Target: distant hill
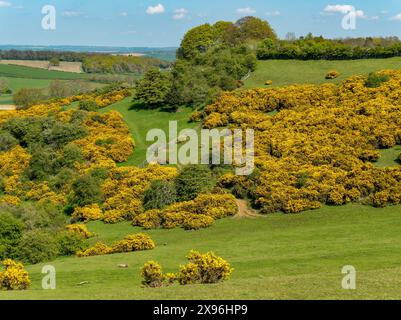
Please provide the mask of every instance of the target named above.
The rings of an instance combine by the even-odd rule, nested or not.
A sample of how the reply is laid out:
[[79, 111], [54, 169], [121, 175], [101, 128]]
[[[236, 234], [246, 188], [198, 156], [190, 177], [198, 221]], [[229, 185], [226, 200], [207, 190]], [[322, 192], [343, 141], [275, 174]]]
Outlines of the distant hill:
[[58, 46], [45, 46], [23, 45], [0, 45], [0, 50], [21, 50], [44, 51], [59, 51], [66, 52], [66, 51], [77, 52], [107, 53], [113, 54], [124, 53], [136, 53], [143, 54], [147, 56], [165, 60], [170, 61], [174, 61], [176, 56], [176, 52], [177, 48], [173, 47], [152, 48], [148, 47], [119, 47], [97, 46], [72, 46], [68, 45]]

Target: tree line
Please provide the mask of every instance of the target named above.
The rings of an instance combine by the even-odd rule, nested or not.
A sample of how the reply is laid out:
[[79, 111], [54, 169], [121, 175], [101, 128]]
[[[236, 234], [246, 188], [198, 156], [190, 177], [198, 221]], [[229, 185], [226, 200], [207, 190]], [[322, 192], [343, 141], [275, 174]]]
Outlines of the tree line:
[[363, 38], [331, 39], [326, 39], [321, 36], [316, 37], [309, 33], [306, 37], [302, 37], [294, 40], [283, 40], [275, 41], [272, 39], [265, 39], [258, 47], [257, 52], [257, 56], [259, 60], [278, 59], [317, 60], [343, 60], [358, 59], [381, 58], [385, 58], [401, 56], [401, 42], [397, 37], [381, 38]]

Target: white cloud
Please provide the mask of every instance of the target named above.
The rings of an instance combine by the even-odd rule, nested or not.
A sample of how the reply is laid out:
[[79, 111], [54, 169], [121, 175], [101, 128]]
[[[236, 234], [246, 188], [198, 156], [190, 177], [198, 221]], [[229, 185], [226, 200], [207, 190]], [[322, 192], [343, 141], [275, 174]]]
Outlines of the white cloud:
[[355, 10], [355, 8], [351, 5], [342, 5], [336, 4], [338, 5], [328, 5], [324, 10], [324, 12], [331, 13], [340, 13], [345, 14], [351, 11]]
[[360, 10], [356, 10], [355, 13], [356, 17], [359, 18], [365, 19], [369, 19], [370, 18], [366, 15], [365, 15], [364, 11]]
[[383, 14], [387, 14], [390, 12], [387, 10], [383, 10], [379, 13]]
[[127, 12], [122, 12], [118, 15], [125, 17], [129, 15], [128, 14]]
[[398, 14], [390, 18], [390, 20], [399, 21], [401, 21], [401, 13]]
[[247, 8], [240, 8], [236, 10], [237, 14], [244, 15], [244, 14], [246, 15], [250, 15], [256, 13], [256, 10], [250, 7], [245, 7]]
[[322, 13], [324, 16], [324, 14], [328, 15], [337, 13], [346, 14], [353, 12], [355, 13], [356, 18], [368, 20], [380, 20], [379, 16], [367, 16], [363, 10], [356, 10], [355, 6], [349, 5], [342, 5], [336, 4], [338, 5], [330, 5], [326, 6], [326, 7]]
[[273, 11], [269, 12], [266, 12], [266, 15], [269, 16], [280, 16], [281, 14], [281, 12], [279, 11]]
[[189, 11], [184, 8], [182, 8], [174, 10], [174, 12], [173, 19], [178, 20], [184, 19], [186, 16], [188, 12]]
[[62, 16], [67, 17], [77, 17], [82, 15], [83, 14], [82, 12], [72, 11], [64, 11], [63, 13], [62, 11]]
[[149, 6], [146, 11], [146, 13], [150, 15], [161, 14], [165, 12], [165, 9], [163, 5], [161, 4], [159, 4], [155, 6]]
[[0, 8], [5, 7], [10, 7], [11, 5], [11, 3], [6, 1], [0, 1]]

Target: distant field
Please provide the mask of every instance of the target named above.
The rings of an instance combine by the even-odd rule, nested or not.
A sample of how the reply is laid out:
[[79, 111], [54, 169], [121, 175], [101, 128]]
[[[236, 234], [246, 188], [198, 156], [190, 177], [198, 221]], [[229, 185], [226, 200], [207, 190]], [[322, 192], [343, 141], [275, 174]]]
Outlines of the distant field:
[[82, 73], [82, 63], [80, 62], [60, 62], [60, 66], [51, 66], [49, 61], [22, 60], [0, 60], [0, 64], [11, 65], [16, 65], [34, 68], [38, 68], [47, 70], [56, 71], [68, 72], [77, 73]]
[[[243, 88], [266, 87], [265, 82], [268, 80], [273, 80], [273, 86], [280, 86], [292, 84], [299, 84], [306, 83], [311, 84], [334, 83], [338, 83], [351, 76], [360, 74], [365, 75], [371, 72], [384, 69], [401, 69], [401, 57], [384, 59], [369, 59], [357, 60], [335, 61], [319, 60], [315, 61], [285, 60], [275, 60], [259, 61], [256, 71], [246, 80]], [[340, 72], [342, 76], [333, 80], [326, 80], [325, 75], [331, 70], [336, 70]]]
[[[340, 207], [328, 207], [296, 215], [275, 214], [264, 218], [250, 219], [235, 219], [229, 218], [219, 221], [209, 229], [187, 232], [181, 229], [167, 230], [153, 230], [148, 232], [157, 243], [156, 249], [150, 251], [85, 258], [60, 258], [55, 261], [27, 267], [32, 280], [32, 289], [20, 292], [0, 292], [0, 299], [217, 299], [401, 299], [401, 206], [378, 209], [360, 205], [352, 204]], [[212, 250], [229, 261], [235, 270], [229, 281], [215, 285], [174, 286], [156, 289], [141, 288], [140, 268], [146, 261], [155, 260], [162, 264], [165, 272], [176, 272], [181, 264], [186, 262], [185, 256], [192, 248], [203, 252]], [[102, 240], [109, 244], [125, 235], [144, 231], [127, 223], [112, 225], [97, 222], [89, 224], [89, 229], [99, 235], [91, 243]], [[52, 264], [57, 271], [57, 290], [41, 290], [42, 266]], [[345, 264], [356, 267], [356, 290], [343, 290], [340, 284], [344, 275], [340, 272]], [[129, 264], [129, 269], [118, 269], [117, 264]], [[78, 284], [87, 281], [83, 286]]]
[[40, 79], [48, 79], [52, 80], [56, 79], [63, 80], [84, 79], [88, 76], [86, 74], [82, 74], [70, 72], [54, 71], [37, 68], [33, 68], [24, 66], [10, 65], [0, 64], [0, 77], [13, 77], [17, 78]]
[[[34, 68], [23, 66], [0, 64], [0, 78], [6, 78], [10, 88], [14, 92], [22, 88], [47, 88], [52, 80], [67, 80], [88, 79], [87, 74], [82, 74], [69, 72], [53, 71], [38, 68]], [[13, 104], [13, 100], [12, 95], [0, 95], [0, 105]], [[93, 82], [94, 88], [100, 85]]]

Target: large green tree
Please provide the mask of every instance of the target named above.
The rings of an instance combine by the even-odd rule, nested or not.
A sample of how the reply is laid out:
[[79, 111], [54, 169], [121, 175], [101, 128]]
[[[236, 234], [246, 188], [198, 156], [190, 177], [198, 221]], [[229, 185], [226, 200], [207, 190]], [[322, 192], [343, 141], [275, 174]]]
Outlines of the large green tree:
[[157, 107], [164, 104], [166, 100], [167, 95], [170, 93], [172, 85], [170, 74], [159, 70], [157, 68], [153, 68], [146, 72], [146, 73], [142, 79], [137, 84], [135, 93], [134, 98], [138, 101], [151, 107]]

